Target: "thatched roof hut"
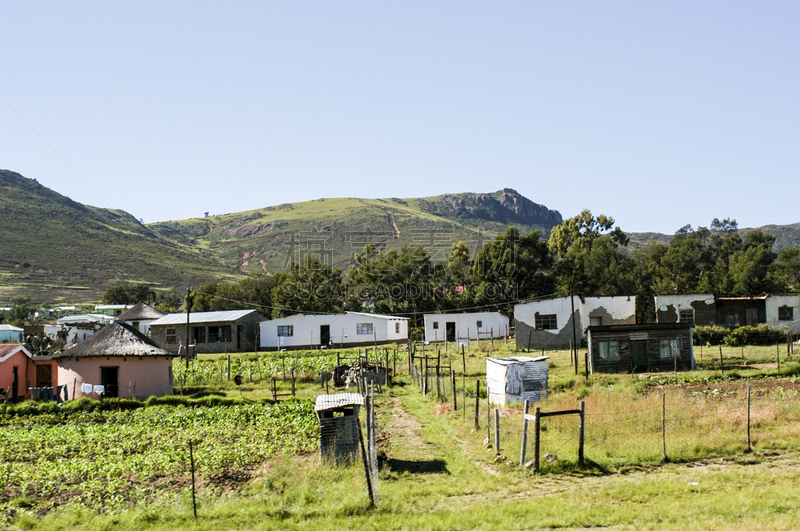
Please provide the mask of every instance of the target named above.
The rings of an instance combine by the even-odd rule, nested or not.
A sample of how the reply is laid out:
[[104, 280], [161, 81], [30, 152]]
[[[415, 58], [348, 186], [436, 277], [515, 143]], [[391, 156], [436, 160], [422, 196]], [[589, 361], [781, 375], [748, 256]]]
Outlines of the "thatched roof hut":
[[84, 341], [53, 356], [54, 359], [67, 358], [102, 357], [108, 357], [112, 356], [119, 357], [176, 357], [174, 353], [162, 348], [155, 342], [128, 324], [120, 323], [114, 323], [105, 327]]
[[116, 320], [123, 321], [131, 321], [154, 320], [158, 319], [166, 314], [144, 303], [140, 302], [118, 316]]

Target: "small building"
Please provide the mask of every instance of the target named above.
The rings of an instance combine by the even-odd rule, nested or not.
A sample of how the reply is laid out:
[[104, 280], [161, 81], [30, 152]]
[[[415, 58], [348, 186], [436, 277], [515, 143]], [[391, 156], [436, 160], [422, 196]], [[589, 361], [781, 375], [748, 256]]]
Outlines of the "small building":
[[[255, 351], [258, 344], [257, 335], [259, 331], [258, 323], [264, 319], [255, 309], [206, 312], [193, 312], [188, 314], [189, 324], [189, 341], [195, 353], [250, 352]], [[171, 352], [178, 353], [180, 346], [186, 344], [187, 318], [186, 312], [169, 314], [149, 323], [151, 338]]]
[[161, 347], [139, 331], [126, 324], [114, 323], [105, 327], [84, 341], [51, 357], [58, 362], [58, 385], [67, 385], [70, 396], [75, 399], [82, 396], [99, 397], [141, 398], [173, 394], [172, 362], [175, 354]]
[[166, 315], [162, 312], [144, 303], [140, 302], [116, 317], [117, 322], [125, 322], [146, 335], [150, 335], [150, 324], [154, 321]]
[[531, 403], [539, 401], [547, 397], [548, 383], [548, 362], [549, 356], [529, 357], [523, 356], [516, 356], [502, 359], [488, 358], [486, 363], [487, 393], [489, 403], [502, 406], [527, 400]]
[[408, 338], [408, 318], [388, 315], [354, 312], [347, 312], [339, 314], [329, 314], [313, 315], [299, 314], [261, 322], [261, 347], [267, 349], [306, 349], [331, 346], [342, 347], [353, 347], [405, 342]]
[[682, 295], [656, 295], [656, 315], [658, 323], [688, 323], [700, 326], [720, 326], [730, 328], [749, 326], [767, 325], [774, 328], [784, 327], [796, 334], [800, 332], [800, 294], [770, 294], [747, 297], [716, 297], [711, 294], [686, 294]]
[[57, 325], [61, 326], [62, 330], [66, 331], [66, 336], [65, 340], [69, 344], [79, 343], [95, 333], [103, 327], [113, 322], [113, 317], [102, 314], [78, 314], [64, 317], [57, 319]]
[[336, 394], [317, 395], [315, 405], [315, 410], [318, 416], [320, 425], [320, 455], [323, 460], [331, 460], [339, 462], [353, 459], [359, 450], [358, 425], [359, 408], [365, 404], [364, 397], [359, 393], [342, 393]]
[[603, 326], [625, 324], [632, 324], [636, 322], [636, 296], [596, 297], [587, 297], [573, 296], [521, 302], [514, 306], [516, 347], [521, 350], [560, 349], [570, 348], [573, 341], [573, 322], [576, 339], [579, 345], [586, 339], [586, 331], [589, 326]]
[[24, 345], [8, 343], [0, 345], [0, 396], [0, 402], [6, 398], [13, 401], [31, 398], [30, 387], [54, 387], [56, 374], [55, 363], [50, 356], [34, 356]]
[[459, 339], [479, 340], [507, 337], [509, 330], [509, 318], [498, 312], [474, 312], [472, 313], [440, 313], [424, 314], [425, 340], [429, 342], [440, 342], [444, 341], [455, 342]]
[[696, 367], [693, 355], [692, 325], [680, 323], [605, 326], [589, 326], [588, 337], [590, 367], [591, 373], [623, 373], [686, 370], [692, 370]]
[[0, 324], [0, 343], [6, 342], [21, 343], [23, 342], [23, 337], [24, 329], [19, 327], [14, 326], [9, 324]]

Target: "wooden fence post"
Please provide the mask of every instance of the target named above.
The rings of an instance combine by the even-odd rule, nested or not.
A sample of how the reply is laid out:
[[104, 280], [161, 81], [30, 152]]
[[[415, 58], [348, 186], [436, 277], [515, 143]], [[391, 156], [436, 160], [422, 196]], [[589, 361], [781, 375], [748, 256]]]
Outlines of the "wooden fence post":
[[523, 424], [522, 439], [520, 455], [520, 459], [519, 466], [524, 466], [525, 462], [528, 430], [528, 421], [526, 415], [528, 414], [529, 406], [529, 400], [524, 400], [523, 413]]
[[476, 394], [475, 407], [474, 426], [475, 430], [480, 429], [479, 422], [479, 400], [480, 382], [479, 378], [476, 382]]
[[457, 396], [456, 377], [455, 372], [451, 368], [452, 391], [452, 400], [454, 411], [458, 411], [457, 400]]
[[666, 393], [662, 393], [662, 437], [663, 459], [666, 463], [667, 460], [666, 443]]
[[536, 406], [535, 410], [534, 429], [535, 432], [534, 437], [534, 463], [533, 465], [534, 469], [534, 473], [539, 473], [539, 466], [540, 462], [539, 458], [540, 450], [540, 408]]
[[495, 450], [498, 454], [501, 450], [500, 441], [500, 424], [499, 411], [496, 407], [494, 410], [495, 416]]
[[579, 442], [578, 463], [580, 467], [584, 467], [584, 452], [585, 430], [585, 401], [580, 401], [580, 413], [579, 436]]
[[747, 387], [747, 437], [748, 451], [752, 451], [751, 440], [751, 421], [750, 423], [751, 415], [751, 388], [749, 384]]
[[719, 348], [720, 360], [720, 367], [722, 376], [724, 376], [724, 364], [722, 351], [722, 347], [720, 344]]

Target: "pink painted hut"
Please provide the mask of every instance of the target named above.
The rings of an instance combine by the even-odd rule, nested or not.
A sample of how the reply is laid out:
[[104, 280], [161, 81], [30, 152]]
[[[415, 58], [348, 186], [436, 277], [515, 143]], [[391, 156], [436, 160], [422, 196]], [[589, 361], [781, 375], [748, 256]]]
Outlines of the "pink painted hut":
[[9, 344], [0, 344], [0, 403], [4, 401], [16, 401], [31, 398], [30, 387], [54, 387], [56, 362], [49, 356], [33, 356], [23, 344], [7, 343]]
[[53, 356], [58, 362], [58, 385], [67, 385], [71, 398], [78, 398], [82, 396], [99, 397], [141, 398], [173, 394], [172, 360], [177, 355], [162, 348], [152, 340], [128, 324], [114, 323], [106, 326], [84, 341]]

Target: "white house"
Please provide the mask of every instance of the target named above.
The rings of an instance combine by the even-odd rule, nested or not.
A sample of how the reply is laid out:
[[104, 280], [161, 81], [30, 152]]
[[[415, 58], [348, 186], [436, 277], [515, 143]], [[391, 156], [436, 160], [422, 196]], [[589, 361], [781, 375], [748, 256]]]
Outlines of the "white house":
[[589, 326], [605, 326], [636, 323], [636, 296], [587, 297], [573, 296], [521, 302], [515, 305], [514, 309], [516, 344], [518, 349], [569, 348], [573, 337], [573, 321], [575, 325], [575, 335], [579, 345], [586, 337], [586, 331]]
[[396, 343], [405, 342], [408, 337], [408, 318], [386, 315], [355, 312], [347, 312], [340, 314], [331, 314], [313, 315], [299, 314], [261, 322], [260, 327], [261, 347], [267, 349], [289, 349], [312, 348], [323, 346], [348, 347], [377, 344]]
[[124, 322], [129, 324], [135, 329], [140, 331], [146, 335], [150, 335], [150, 324], [158, 319], [165, 316], [166, 314], [144, 303], [140, 302], [116, 317], [118, 322]]
[[438, 342], [445, 341], [454, 342], [458, 339], [468, 338], [469, 340], [499, 338], [504, 337], [508, 334], [509, 326], [509, 318], [497, 312], [475, 312], [473, 313], [444, 313], [424, 314], [425, 340], [429, 342]]
[[110, 316], [102, 314], [79, 314], [59, 318], [56, 324], [69, 331], [66, 340], [68, 344], [79, 343], [99, 330], [104, 326], [113, 322], [114, 318]]

